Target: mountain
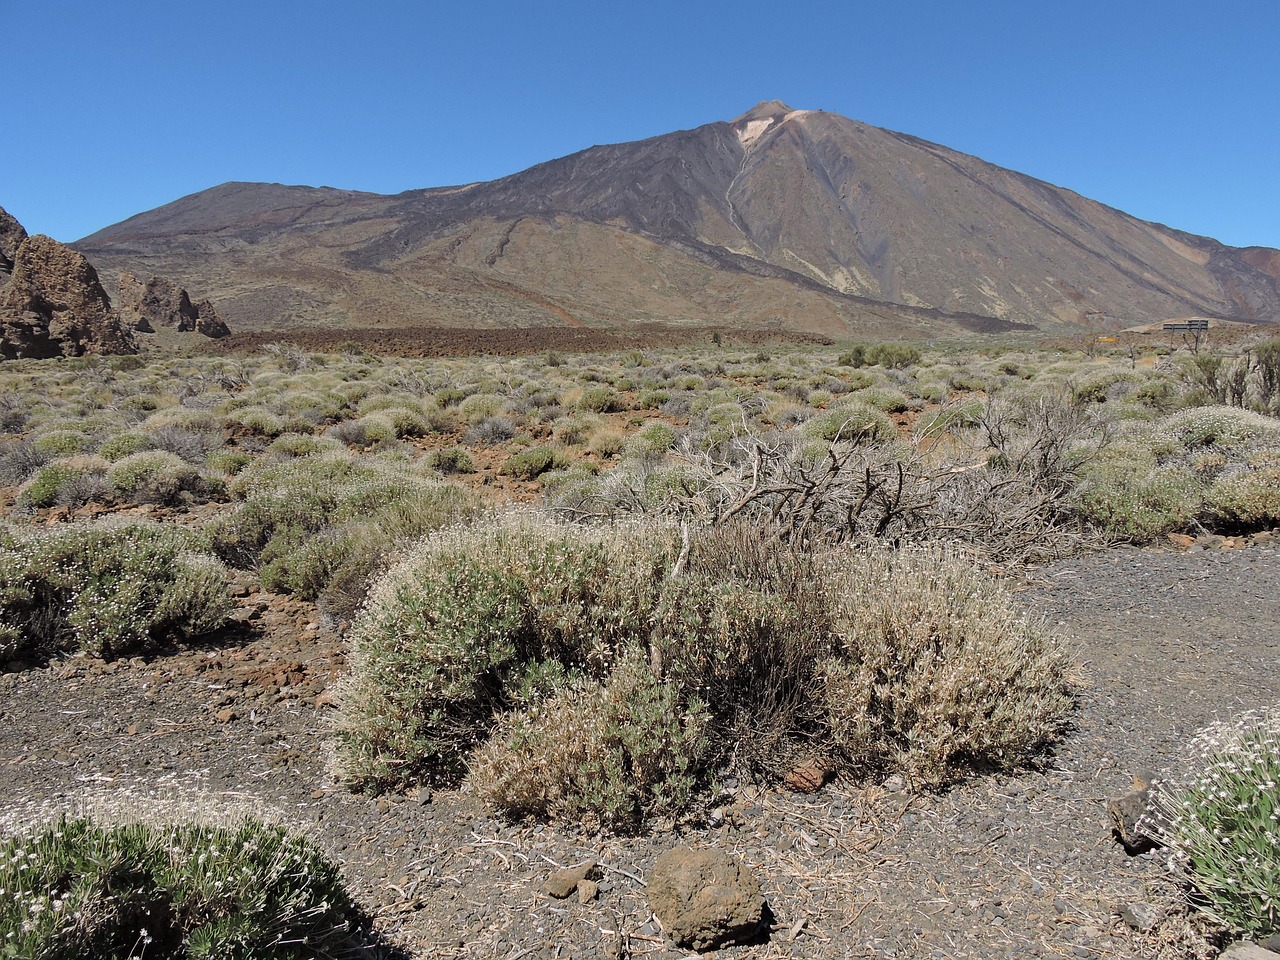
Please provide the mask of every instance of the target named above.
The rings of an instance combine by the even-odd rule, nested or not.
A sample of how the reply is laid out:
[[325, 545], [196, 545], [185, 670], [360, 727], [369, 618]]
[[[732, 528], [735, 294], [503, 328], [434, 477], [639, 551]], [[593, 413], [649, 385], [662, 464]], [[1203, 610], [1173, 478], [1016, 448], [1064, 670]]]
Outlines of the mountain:
[[1084, 325], [1126, 325], [1192, 315], [1274, 322], [1280, 318], [1280, 250], [1234, 247], [1141, 220], [1069, 191], [929, 142], [820, 111], [798, 110], [770, 100], [734, 119], [631, 143], [597, 146], [494, 181], [384, 195], [321, 188], [229, 182], [103, 229], [75, 245], [104, 270], [183, 276], [236, 327], [450, 325], [472, 327], [710, 323], [852, 336], [1034, 327], [1051, 330]]

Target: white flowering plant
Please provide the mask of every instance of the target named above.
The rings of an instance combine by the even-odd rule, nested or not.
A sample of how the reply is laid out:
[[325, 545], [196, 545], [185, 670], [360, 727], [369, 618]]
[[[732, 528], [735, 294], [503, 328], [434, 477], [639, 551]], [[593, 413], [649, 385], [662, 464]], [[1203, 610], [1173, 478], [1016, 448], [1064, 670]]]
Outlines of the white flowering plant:
[[174, 526], [139, 522], [70, 524], [50, 532], [0, 528], [0, 657], [36, 659], [63, 650], [81, 650], [106, 658], [129, 655], [153, 642], [203, 635], [222, 625], [230, 609], [224, 569], [217, 560], [198, 551], [198, 538]]
[[63, 820], [30, 834], [0, 839], [0, 958], [79, 957], [215, 958], [249, 960], [363, 956], [362, 948], [369, 939], [366, 923], [345, 888], [336, 866], [310, 843], [252, 819], [231, 826], [126, 824], [106, 827], [82, 818]]
[[1236, 933], [1260, 939], [1280, 932], [1280, 704], [1269, 709], [1248, 713], [1233, 721], [1211, 726], [1193, 742], [1189, 778], [1165, 778], [1154, 784], [1152, 810], [1143, 828], [1170, 848], [1173, 866], [1185, 872], [1193, 887], [1193, 904], [1213, 919]]

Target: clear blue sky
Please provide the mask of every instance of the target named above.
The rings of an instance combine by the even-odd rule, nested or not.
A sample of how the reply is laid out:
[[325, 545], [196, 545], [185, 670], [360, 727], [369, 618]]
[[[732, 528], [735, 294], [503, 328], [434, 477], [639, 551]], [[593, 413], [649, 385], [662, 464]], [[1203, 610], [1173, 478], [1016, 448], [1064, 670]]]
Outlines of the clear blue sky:
[[171, 0], [0, 0], [0, 32], [6, 57], [0, 147], [0, 203], [31, 229], [68, 242], [146, 209], [229, 180], [269, 181], [389, 192], [493, 178], [596, 144], [638, 139], [737, 115], [763, 99], [781, 99], [798, 108], [824, 109], [925, 138], [1067, 187], [1140, 216], [1238, 245], [1280, 245], [1280, 3], [1096, 0], [900, 0], [896, 2], [657, 0], [641, 3], [580, 2], [247, 0], [206, 3]]

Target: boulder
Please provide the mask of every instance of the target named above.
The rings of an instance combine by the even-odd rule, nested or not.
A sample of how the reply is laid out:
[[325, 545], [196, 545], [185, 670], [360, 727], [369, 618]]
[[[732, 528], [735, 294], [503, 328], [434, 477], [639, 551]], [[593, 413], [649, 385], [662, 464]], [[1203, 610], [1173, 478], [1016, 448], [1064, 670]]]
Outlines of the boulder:
[[0, 290], [0, 357], [7, 358], [137, 353], [137, 347], [130, 333], [123, 327], [92, 265], [83, 255], [44, 235], [33, 235], [22, 240], [15, 253], [11, 278]]
[[117, 308], [124, 324], [139, 332], [152, 333], [155, 329], [144, 312], [143, 305], [147, 284], [133, 274], [122, 271], [118, 278]]
[[766, 906], [759, 882], [739, 859], [717, 850], [680, 847], [665, 852], [659, 856], [648, 882], [647, 891], [650, 907], [668, 935], [680, 946], [701, 951], [752, 940], [764, 926]]
[[230, 335], [231, 331], [227, 325], [218, 314], [212, 303], [209, 299], [205, 299], [196, 304], [197, 317], [195, 331], [207, 337], [215, 339]]
[[1150, 778], [1142, 773], [1134, 776], [1130, 791], [1109, 801], [1108, 812], [1115, 835], [1130, 855], [1137, 855], [1153, 849], [1158, 843], [1144, 831], [1144, 820], [1150, 813]]
[[186, 291], [171, 280], [159, 277], [153, 277], [144, 282], [130, 273], [122, 272], [119, 281], [119, 297], [121, 314], [124, 322], [139, 330], [151, 330], [161, 327], [172, 327], [184, 332], [194, 330], [198, 319], [198, 314]]
[[213, 338], [225, 336], [231, 332], [218, 315], [211, 301], [206, 299], [197, 304], [193, 304], [187, 291], [171, 280], [154, 276], [145, 282], [129, 272], [121, 272], [118, 283], [120, 312], [124, 322], [139, 332], [152, 332], [159, 327], [174, 328], [180, 332], [198, 332]]
[[27, 237], [26, 231], [20, 223], [0, 206], [0, 285], [5, 284], [12, 272], [17, 250], [21, 244]]

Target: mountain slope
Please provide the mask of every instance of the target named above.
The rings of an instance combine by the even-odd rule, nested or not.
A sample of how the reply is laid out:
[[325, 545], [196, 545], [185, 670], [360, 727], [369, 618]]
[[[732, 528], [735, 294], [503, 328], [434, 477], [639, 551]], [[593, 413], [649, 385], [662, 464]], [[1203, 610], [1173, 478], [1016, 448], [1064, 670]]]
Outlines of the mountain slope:
[[1022, 322], [1052, 328], [1110, 320], [1123, 325], [1191, 314], [1272, 321], [1280, 318], [1280, 253], [1264, 248], [1236, 248], [1146, 222], [1062, 189], [931, 143], [819, 111], [797, 111], [773, 100], [735, 119], [626, 144], [594, 147], [496, 181], [388, 195], [263, 184], [224, 184], [106, 228], [76, 245], [104, 268], [183, 275], [239, 326], [452, 324], [470, 326], [708, 322], [841, 334], [919, 332], [948, 328], [997, 329]]

